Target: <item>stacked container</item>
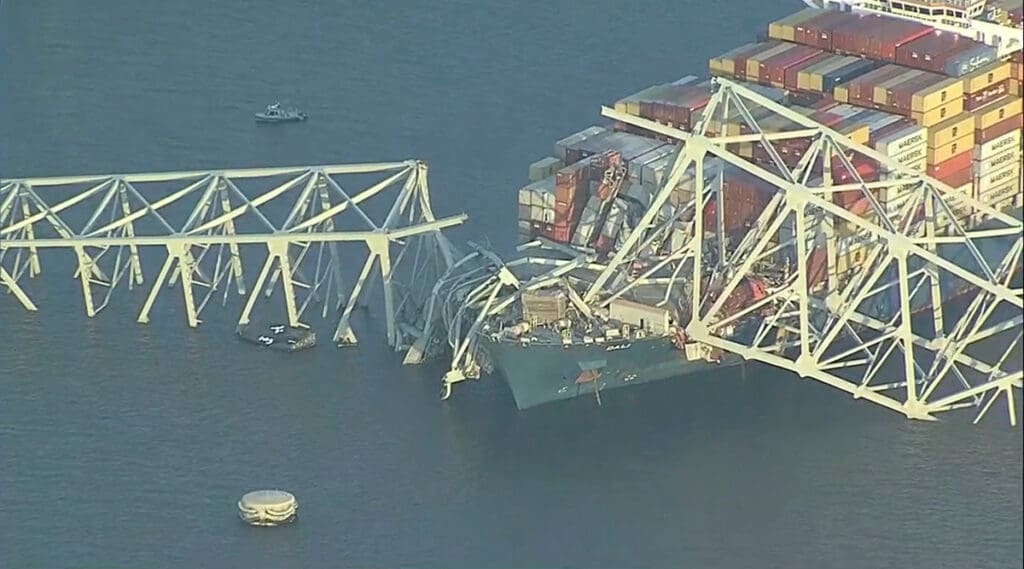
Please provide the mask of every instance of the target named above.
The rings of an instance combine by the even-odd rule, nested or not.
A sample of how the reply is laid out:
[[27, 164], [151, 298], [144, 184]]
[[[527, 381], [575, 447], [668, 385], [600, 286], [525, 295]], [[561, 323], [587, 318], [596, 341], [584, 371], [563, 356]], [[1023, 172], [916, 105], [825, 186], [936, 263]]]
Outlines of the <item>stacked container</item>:
[[1021, 204], [1021, 130], [1024, 125], [1021, 97], [1006, 95], [971, 112], [977, 134], [972, 154], [975, 198], [998, 209]]
[[520, 242], [528, 241], [538, 234], [549, 234], [553, 228], [555, 219], [555, 195], [556, 181], [554, 176], [531, 183], [519, 190], [518, 207], [518, 221]]
[[912, 68], [943, 74], [952, 77], [960, 77], [973, 72], [978, 68], [997, 61], [997, 52], [996, 48], [954, 33], [932, 31], [932, 32], [897, 47], [895, 61], [899, 64]]

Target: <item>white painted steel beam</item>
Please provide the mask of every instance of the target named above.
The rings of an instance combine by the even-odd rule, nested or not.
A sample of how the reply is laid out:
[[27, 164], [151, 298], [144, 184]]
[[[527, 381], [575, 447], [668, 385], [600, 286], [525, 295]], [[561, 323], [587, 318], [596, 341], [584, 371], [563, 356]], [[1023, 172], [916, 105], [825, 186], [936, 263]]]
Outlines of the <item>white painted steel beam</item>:
[[[426, 163], [410, 160], [390, 163], [31, 178], [0, 180], [0, 283], [28, 310], [37, 310], [23, 284], [39, 274], [39, 256], [49, 250], [66, 249], [75, 252], [86, 314], [93, 317], [112, 301], [112, 291], [126, 278], [129, 289], [144, 282], [142, 257], [162, 252], [165, 257], [141, 308], [137, 322], [149, 322], [161, 290], [169, 286], [181, 286], [186, 323], [193, 328], [202, 322], [202, 312], [217, 291], [222, 293], [226, 305], [232, 283], [244, 300], [238, 324], [250, 324], [259, 299], [280, 287], [286, 316], [292, 326], [309, 327], [303, 320], [307, 307], [320, 302], [327, 317], [330, 294], [338, 297], [332, 309], [341, 309], [344, 264], [339, 245], [353, 243], [370, 252], [367, 267], [379, 260], [388, 341], [396, 350], [411, 344], [421, 319], [398, 308], [423, 305], [427, 299], [411, 299], [418, 289], [405, 283], [431, 282], [454, 263], [457, 253], [442, 231], [466, 221], [465, 214], [436, 218], [429, 203]], [[348, 318], [358, 302], [369, 272], [365, 270], [353, 288], [338, 326], [338, 340], [354, 340]], [[264, 258], [253, 289], [246, 291], [243, 250], [260, 253]], [[386, 219], [373, 219], [363, 204], [389, 200]], [[367, 186], [364, 178], [352, 184], [340, 182], [343, 176], [375, 174], [384, 178]], [[244, 192], [235, 181], [247, 179], [246, 189], [260, 182], [265, 190]], [[289, 213], [280, 226], [271, 221], [282, 210]], [[338, 229], [354, 225], [366, 228], [359, 230]], [[410, 246], [417, 254], [405, 255]]]

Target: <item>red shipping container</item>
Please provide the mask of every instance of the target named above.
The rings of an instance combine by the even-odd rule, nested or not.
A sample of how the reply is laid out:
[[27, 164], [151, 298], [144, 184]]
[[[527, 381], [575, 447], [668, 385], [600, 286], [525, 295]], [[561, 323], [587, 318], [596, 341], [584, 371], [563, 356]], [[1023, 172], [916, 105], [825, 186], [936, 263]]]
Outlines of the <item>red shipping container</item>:
[[966, 111], [971, 111], [976, 109], [1009, 93], [1010, 83], [1013, 80], [1009, 78], [984, 89], [974, 93], [964, 95], [964, 107]]
[[989, 128], [975, 131], [975, 144], [980, 145], [1000, 137], [1014, 130], [1024, 128], [1024, 114], [1019, 114], [1007, 118], [993, 125]]
[[912, 108], [914, 95], [926, 88], [948, 80], [949, 78], [945, 76], [929, 72], [923, 72], [915, 78], [893, 86], [887, 92], [887, 100], [885, 103], [886, 107], [904, 115], [909, 115], [913, 110]]
[[821, 50], [816, 48], [797, 45], [792, 49], [762, 62], [761, 68], [762, 73], [759, 79], [762, 83], [766, 83], [778, 87], [783, 87], [786, 80], [786, 71], [790, 68], [824, 54]]
[[932, 165], [928, 165], [927, 170], [927, 175], [937, 178], [960, 171], [965, 168], [969, 168], [972, 166], [973, 154], [973, 147], [945, 161]]
[[[784, 88], [794, 91], [797, 90], [798, 82], [798, 75], [800, 71], [811, 67], [834, 56], [830, 53], [818, 50], [817, 55], [788, 67], [785, 70], [782, 83]], [[809, 47], [807, 49], [816, 49]]]
[[794, 42], [825, 50], [832, 50], [833, 37], [832, 30], [856, 21], [858, 17], [851, 14], [835, 11], [830, 11], [796, 26], [794, 33]]
[[884, 16], [869, 15], [862, 18], [861, 25], [848, 27], [835, 34], [833, 40], [833, 51], [861, 56], [882, 61], [895, 61], [897, 47], [932, 32], [933, 28], [907, 20], [884, 17]]
[[948, 172], [940, 175], [935, 176], [935, 178], [953, 188], [958, 188], [970, 183], [973, 178], [973, 165], [969, 164], [968, 166], [957, 171]]

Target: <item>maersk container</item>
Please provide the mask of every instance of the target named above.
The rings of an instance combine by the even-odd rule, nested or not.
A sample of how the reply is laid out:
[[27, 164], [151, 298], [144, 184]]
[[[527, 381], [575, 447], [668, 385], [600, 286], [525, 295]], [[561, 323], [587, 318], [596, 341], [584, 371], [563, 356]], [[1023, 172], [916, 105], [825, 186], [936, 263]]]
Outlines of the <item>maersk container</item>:
[[1010, 180], [989, 188], [983, 193], [977, 195], [976, 199], [981, 202], [999, 209], [1008, 202], [1014, 202], [1014, 198], [1019, 198], [1021, 194], [1019, 179], [1010, 179]]
[[979, 177], [983, 177], [1000, 170], [1011, 164], [1020, 163], [1021, 159], [1021, 149], [1016, 147], [1007, 149], [998, 154], [981, 161], [974, 161], [973, 166], [974, 174]]
[[1003, 168], [982, 176], [976, 176], [975, 181], [976, 195], [981, 199], [985, 196], [990, 194], [993, 190], [1007, 184], [1013, 184], [1019, 189], [1021, 169], [1021, 162], [1015, 162], [1003, 167]]
[[996, 139], [1014, 130], [1019, 130], [1024, 127], [1024, 115], [1019, 115], [1010, 116], [998, 122], [987, 128], [976, 130], [975, 140], [976, 144], [983, 144]]
[[1015, 129], [1003, 135], [986, 142], [978, 144], [974, 147], [973, 154], [974, 161], [984, 161], [1001, 154], [1008, 150], [1015, 149], [1021, 151], [1022, 130]]

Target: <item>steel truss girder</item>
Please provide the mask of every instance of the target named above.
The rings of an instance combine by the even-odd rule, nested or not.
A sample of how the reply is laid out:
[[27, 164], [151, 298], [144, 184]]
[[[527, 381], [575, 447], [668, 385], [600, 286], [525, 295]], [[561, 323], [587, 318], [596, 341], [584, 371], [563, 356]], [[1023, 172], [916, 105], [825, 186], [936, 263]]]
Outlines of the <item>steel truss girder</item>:
[[[232, 288], [245, 299], [238, 322], [247, 325], [260, 296], [270, 297], [280, 282], [287, 319], [292, 326], [309, 326], [302, 320], [310, 304], [322, 303], [322, 317], [345, 306], [333, 338], [343, 346], [357, 343], [349, 320], [368, 279], [375, 276], [382, 284], [388, 343], [397, 350], [415, 343], [426, 326], [419, 311], [430, 294], [422, 288], [452, 265], [458, 253], [441, 231], [464, 222], [465, 214], [437, 219], [431, 206], [426, 162], [412, 160], [392, 163], [13, 179], [0, 181], [0, 282], [28, 311], [37, 309], [22, 284], [41, 274], [40, 251], [65, 248], [74, 252], [87, 315], [93, 317], [111, 302], [113, 289], [126, 280], [129, 289], [144, 283], [141, 249], [160, 249], [167, 253], [137, 318], [140, 323], [149, 322], [152, 309], [162, 289], [180, 283], [188, 325], [199, 326], [203, 310], [218, 291], [225, 305]], [[367, 251], [364, 271], [345, 294], [340, 245], [362, 243]], [[242, 246], [266, 252], [253, 288], [246, 288]], [[345, 175], [386, 175], [360, 191], [348, 191], [339, 179]], [[287, 179], [258, 192], [241, 190], [239, 183], [267, 182], [269, 178]], [[156, 197], [148, 184], [172, 185], [173, 190]], [[274, 212], [289, 211], [283, 222], [273, 223]], [[369, 211], [386, 211], [385, 217], [375, 219]], [[67, 186], [84, 186], [69, 194]], [[389, 198], [393, 201], [366, 208]], [[380, 270], [371, 275], [374, 263]]]
[[[699, 253], [709, 240], [725, 253], [720, 213], [716, 227], [703, 228], [703, 215], [695, 215], [684, 233], [690, 241], [678, 254], [677, 275], [683, 263], [693, 276], [690, 302], [695, 316], [686, 330], [691, 339], [812, 378], [915, 419], [933, 419], [938, 413], [968, 406], [978, 408], [976, 420], [982, 419], [996, 397], [1005, 396], [1011, 425], [1017, 422], [1013, 388], [1021, 389], [1021, 366], [1006, 355], [1019, 349], [1024, 293], [1011, 285], [1011, 278], [1021, 270], [1022, 222], [918, 172], [911, 171], [870, 148], [852, 142], [836, 132], [737, 83], [718, 78], [717, 90], [692, 134], [605, 108], [602, 115], [682, 142], [671, 172], [637, 227], [649, 229], [633, 231], [583, 297], [592, 304], [622, 293], [625, 272], [633, 261], [651, 256], [644, 238], [664, 229], [671, 220], [656, 225], [657, 213], [688, 170], [695, 175], [694, 196], [689, 208], [701, 212], [708, 199], [730, 199], [704, 172], [709, 159], [744, 171], [774, 186], [778, 192], [730, 256], [723, 253], [716, 263], [706, 264]], [[796, 252], [795, 272], [767, 300], [733, 314], [723, 313], [723, 304], [762, 260], [784, 249]], [[824, 292], [811, 285], [808, 264], [812, 246], [824, 242], [830, 267], [836, 258], [837, 226], [860, 235], [869, 254], [855, 276], [841, 280], [830, 271]], [[978, 294], [962, 314], [955, 316], [944, 310], [939, 284], [945, 276], [968, 283]], [[777, 304], [774, 316], [764, 319], [754, 342], [740, 343], [725, 333], [732, 323], [770, 303]], [[785, 164], [773, 142], [789, 134], [807, 136], [809, 150], [794, 168]], [[751, 111], [754, 106], [793, 123], [792, 132], [765, 135]], [[851, 164], [850, 154], [875, 161], [886, 174], [881, 182], [864, 182]], [[742, 121], [753, 134], [740, 137], [712, 136], [707, 127], [713, 122]], [[868, 208], [858, 215], [832, 201], [832, 193], [858, 190]], [[769, 163], [755, 163], [734, 153], [736, 142], [759, 144]], [[897, 307], [886, 321], [871, 315], [867, 307], [885, 293]], [[854, 177], [853, 183], [831, 184], [834, 159]], [[911, 316], [913, 301], [923, 291], [933, 305], [923, 313]], [[989, 362], [978, 354], [982, 340], [998, 344]], [[938, 247], [959, 246], [959, 260], [938, 255]], [[974, 229], [965, 229], [955, 211], [971, 211]], [[778, 337], [795, 336], [792, 341], [780, 340], [771, 345], [762, 345], [770, 330]], [[777, 233], [784, 225], [796, 231], [787, 241]], [[995, 237], [1013, 245], [1002, 248], [990, 246]], [[716, 284], [715, 295], [701, 289], [703, 282]], [[675, 281], [666, 281], [666, 300]], [[887, 192], [887, 205], [881, 204], [880, 191]], [[811, 184], [813, 170], [821, 179]], [[877, 286], [886, 274], [890, 282]]]

